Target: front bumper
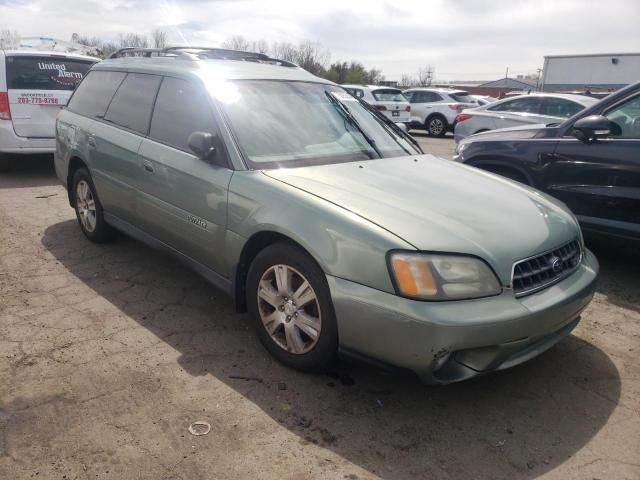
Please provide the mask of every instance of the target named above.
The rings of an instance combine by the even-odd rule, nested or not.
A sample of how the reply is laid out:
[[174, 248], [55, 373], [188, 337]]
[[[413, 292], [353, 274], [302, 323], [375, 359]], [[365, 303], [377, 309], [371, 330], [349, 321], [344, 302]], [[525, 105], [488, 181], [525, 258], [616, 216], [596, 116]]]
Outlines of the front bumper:
[[501, 295], [481, 299], [444, 302], [424, 302], [407, 299], [335, 277], [327, 276], [336, 314], [341, 348], [395, 366], [412, 370], [428, 383], [451, 383], [514, 366], [537, 356], [568, 335], [578, 323], [580, 314], [590, 301], [594, 293], [599, 269], [597, 259], [587, 250], [582, 263], [572, 275], [560, 282], [532, 295], [516, 299], [511, 289], [505, 289]]

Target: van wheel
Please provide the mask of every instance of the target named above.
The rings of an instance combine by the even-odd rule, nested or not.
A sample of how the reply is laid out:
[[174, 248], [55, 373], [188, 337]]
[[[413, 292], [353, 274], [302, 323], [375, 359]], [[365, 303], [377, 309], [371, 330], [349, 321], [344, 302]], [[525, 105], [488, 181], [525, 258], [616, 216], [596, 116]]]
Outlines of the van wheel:
[[439, 115], [434, 115], [428, 118], [425, 126], [427, 131], [431, 136], [438, 137], [442, 137], [446, 135], [448, 129], [448, 125], [447, 121], [443, 116]]
[[337, 357], [338, 339], [336, 319], [325, 275], [308, 254], [296, 246], [285, 243], [276, 243], [264, 249], [256, 256], [249, 269], [247, 281], [247, 305], [260, 341], [275, 358], [287, 366], [304, 371], [322, 371], [330, 367]]
[[90, 175], [86, 168], [79, 168], [74, 174], [72, 184], [72, 198], [78, 222], [85, 236], [91, 241], [95, 243], [103, 243], [113, 239], [114, 230], [105, 222], [103, 209], [98, 197]]

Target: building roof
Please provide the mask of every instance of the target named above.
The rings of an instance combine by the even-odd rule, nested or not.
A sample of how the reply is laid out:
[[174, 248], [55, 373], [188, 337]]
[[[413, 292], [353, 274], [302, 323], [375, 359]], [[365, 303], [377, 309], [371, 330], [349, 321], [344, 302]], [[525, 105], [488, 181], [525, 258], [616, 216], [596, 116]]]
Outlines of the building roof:
[[480, 87], [508, 88], [515, 89], [522, 89], [527, 90], [535, 87], [535, 83], [525, 80], [510, 78], [506, 77], [501, 79], [492, 81], [478, 85]]
[[544, 56], [545, 59], [550, 58], [569, 58], [592, 57], [608, 57], [631, 56], [640, 56], [640, 52], [636, 53], [630, 52], [624, 53], [606, 53], [584, 54], [578, 54], [556, 55], [548, 55]]

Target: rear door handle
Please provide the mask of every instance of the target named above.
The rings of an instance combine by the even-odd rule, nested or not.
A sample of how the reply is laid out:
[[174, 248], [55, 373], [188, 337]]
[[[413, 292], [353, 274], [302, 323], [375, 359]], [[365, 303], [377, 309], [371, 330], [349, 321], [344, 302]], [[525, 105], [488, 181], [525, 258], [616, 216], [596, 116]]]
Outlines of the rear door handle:
[[151, 163], [147, 161], [144, 161], [143, 163], [144, 169], [148, 172], [152, 172], [154, 171], [153, 167]]

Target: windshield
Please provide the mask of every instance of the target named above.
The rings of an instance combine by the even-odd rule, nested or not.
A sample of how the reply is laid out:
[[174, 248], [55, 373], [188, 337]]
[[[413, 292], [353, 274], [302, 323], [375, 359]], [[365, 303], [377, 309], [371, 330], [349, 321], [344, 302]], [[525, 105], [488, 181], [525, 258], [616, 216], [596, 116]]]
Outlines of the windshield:
[[209, 86], [210, 93], [217, 98], [234, 134], [249, 167], [253, 169], [263, 169], [337, 163], [422, 153], [394, 128], [340, 87], [326, 84], [290, 81], [254, 80], [237, 80]]
[[379, 89], [371, 91], [377, 101], [394, 102], [407, 102], [407, 100], [402, 94], [401, 90], [391, 89]]

